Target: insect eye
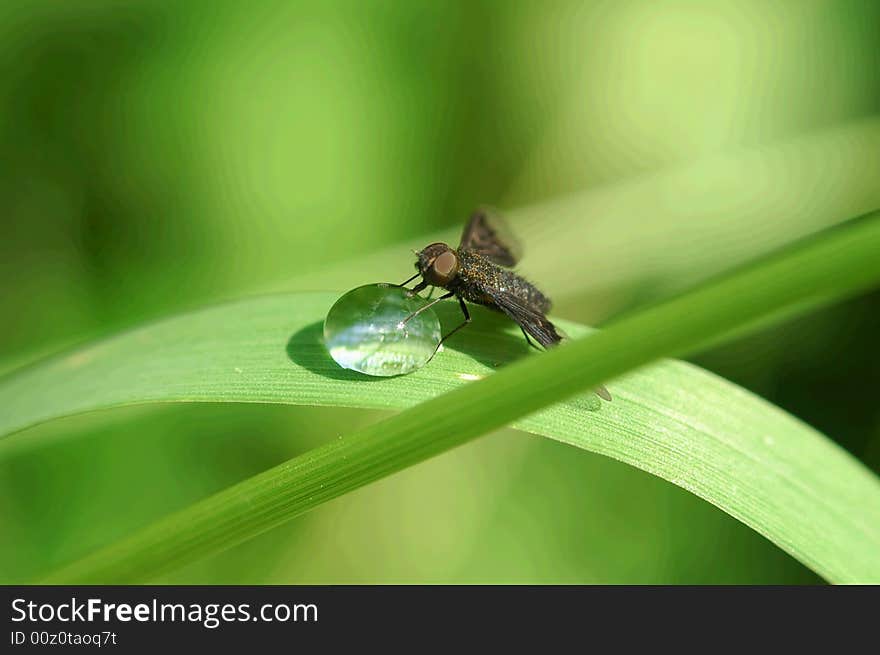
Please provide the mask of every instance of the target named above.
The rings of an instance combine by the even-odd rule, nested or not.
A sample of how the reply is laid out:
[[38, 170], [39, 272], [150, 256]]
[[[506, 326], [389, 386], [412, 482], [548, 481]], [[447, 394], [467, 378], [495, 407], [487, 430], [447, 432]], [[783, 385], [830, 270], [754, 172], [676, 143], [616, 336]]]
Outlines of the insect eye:
[[457, 268], [458, 264], [457, 258], [453, 252], [447, 251], [436, 257], [432, 265], [434, 272], [438, 275], [444, 278], [448, 278], [453, 276]]

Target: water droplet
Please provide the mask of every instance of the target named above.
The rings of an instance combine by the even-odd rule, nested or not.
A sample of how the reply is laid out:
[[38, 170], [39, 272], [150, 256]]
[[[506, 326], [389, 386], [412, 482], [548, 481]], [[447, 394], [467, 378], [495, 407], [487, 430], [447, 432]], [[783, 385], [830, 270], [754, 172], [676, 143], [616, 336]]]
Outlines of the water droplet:
[[374, 376], [393, 376], [412, 372], [423, 366], [431, 359], [441, 339], [441, 326], [433, 309], [424, 310], [404, 324], [404, 320], [425, 304], [424, 299], [410, 294], [403, 288], [386, 284], [370, 284], [353, 289], [338, 299], [328, 313], [324, 323], [324, 342], [331, 356], [341, 367]]
[[569, 400], [568, 402], [573, 408], [588, 411], [596, 411], [600, 410], [602, 404], [599, 398], [592, 391], [587, 394], [577, 396]]

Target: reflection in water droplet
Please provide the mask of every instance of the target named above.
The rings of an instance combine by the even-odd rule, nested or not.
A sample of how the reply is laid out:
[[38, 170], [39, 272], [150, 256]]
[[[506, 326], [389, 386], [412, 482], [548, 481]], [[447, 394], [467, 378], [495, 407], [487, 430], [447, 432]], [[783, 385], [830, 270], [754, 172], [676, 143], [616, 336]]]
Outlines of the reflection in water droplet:
[[403, 324], [404, 320], [426, 303], [422, 298], [410, 294], [403, 288], [386, 284], [373, 284], [359, 287], [350, 291], [337, 300], [328, 313], [324, 323], [324, 342], [331, 356], [341, 367], [374, 376], [393, 376], [412, 372], [423, 366], [431, 359], [441, 339], [441, 326], [433, 309], [427, 309]]

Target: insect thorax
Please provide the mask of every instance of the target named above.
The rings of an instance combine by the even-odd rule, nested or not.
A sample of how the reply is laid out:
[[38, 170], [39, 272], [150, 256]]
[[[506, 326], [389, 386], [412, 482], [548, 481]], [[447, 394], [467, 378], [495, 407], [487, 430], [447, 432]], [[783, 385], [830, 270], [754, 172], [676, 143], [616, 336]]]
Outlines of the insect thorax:
[[496, 265], [480, 254], [466, 249], [458, 249], [459, 260], [458, 283], [454, 291], [470, 302], [487, 305], [492, 305], [490, 293], [502, 293], [514, 296], [524, 304], [543, 313], [549, 312], [552, 303], [540, 290], [523, 278], [512, 271]]

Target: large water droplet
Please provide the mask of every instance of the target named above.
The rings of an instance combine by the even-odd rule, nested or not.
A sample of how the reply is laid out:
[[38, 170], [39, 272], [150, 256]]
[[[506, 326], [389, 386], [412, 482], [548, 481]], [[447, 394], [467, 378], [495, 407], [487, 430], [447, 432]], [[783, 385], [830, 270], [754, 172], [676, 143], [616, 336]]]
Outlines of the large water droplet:
[[405, 288], [387, 284], [370, 284], [353, 289], [338, 299], [328, 313], [324, 323], [324, 341], [331, 356], [341, 367], [374, 376], [391, 376], [409, 373], [423, 366], [431, 359], [441, 341], [441, 326], [433, 309], [427, 309], [403, 324], [404, 320], [425, 304], [424, 298], [409, 294]]

